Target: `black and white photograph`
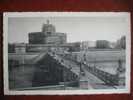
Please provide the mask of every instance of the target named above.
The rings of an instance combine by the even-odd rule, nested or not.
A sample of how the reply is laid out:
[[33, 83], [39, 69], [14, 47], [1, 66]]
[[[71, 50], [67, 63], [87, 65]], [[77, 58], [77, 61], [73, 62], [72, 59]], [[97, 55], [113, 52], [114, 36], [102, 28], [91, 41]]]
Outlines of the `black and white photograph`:
[[130, 46], [131, 42], [130, 35], [130, 12], [7, 12], [3, 14], [3, 36], [4, 46], [3, 50], [4, 68], [4, 93], [11, 95], [31, 94], [44, 95], [55, 95], [88, 94], [95, 94], [130, 93]]

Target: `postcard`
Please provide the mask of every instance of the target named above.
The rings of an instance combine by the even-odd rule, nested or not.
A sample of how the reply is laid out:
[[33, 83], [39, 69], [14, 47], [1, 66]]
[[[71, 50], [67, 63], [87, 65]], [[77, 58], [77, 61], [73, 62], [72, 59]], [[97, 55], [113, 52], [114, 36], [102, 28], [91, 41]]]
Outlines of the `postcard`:
[[4, 94], [7, 95], [78, 95], [95, 94], [130, 93], [130, 71], [131, 43], [130, 12], [5, 12], [3, 15], [3, 46], [4, 72]]

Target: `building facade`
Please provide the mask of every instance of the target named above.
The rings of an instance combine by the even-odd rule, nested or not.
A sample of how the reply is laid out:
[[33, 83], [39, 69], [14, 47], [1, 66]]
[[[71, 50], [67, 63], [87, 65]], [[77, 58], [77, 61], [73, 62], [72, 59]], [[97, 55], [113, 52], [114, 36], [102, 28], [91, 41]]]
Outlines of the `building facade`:
[[110, 48], [109, 43], [109, 41], [105, 40], [97, 40], [96, 43], [96, 48], [102, 49], [105, 48]]

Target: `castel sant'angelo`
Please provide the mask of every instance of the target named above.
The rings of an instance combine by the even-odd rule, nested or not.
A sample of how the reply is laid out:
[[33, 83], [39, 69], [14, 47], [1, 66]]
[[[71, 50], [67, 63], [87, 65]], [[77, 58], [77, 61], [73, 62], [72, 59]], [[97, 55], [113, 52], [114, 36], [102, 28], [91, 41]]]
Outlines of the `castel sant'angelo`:
[[66, 33], [56, 32], [56, 29], [54, 25], [52, 24], [50, 24], [49, 20], [46, 21], [48, 22], [42, 25], [42, 30], [39, 32], [30, 32], [28, 35], [28, 42], [30, 43], [24, 44], [26, 43], [22, 44], [24, 43], [20, 44], [15, 44], [15, 52], [21, 53], [28, 52], [40, 52], [44, 51], [44, 52], [52, 50], [61, 52], [62, 51], [68, 50], [70, 49], [74, 49], [76, 45], [77, 48], [76, 49], [80, 48], [80, 44], [77, 42], [71, 43], [67, 43], [67, 37]]
[[56, 32], [56, 30], [55, 26], [49, 23], [49, 21], [48, 19], [46, 24], [43, 24], [42, 29], [42, 31], [40, 32], [35, 32], [29, 33], [29, 44], [62, 44], [66, 43], [66, 34], [64, 33]]

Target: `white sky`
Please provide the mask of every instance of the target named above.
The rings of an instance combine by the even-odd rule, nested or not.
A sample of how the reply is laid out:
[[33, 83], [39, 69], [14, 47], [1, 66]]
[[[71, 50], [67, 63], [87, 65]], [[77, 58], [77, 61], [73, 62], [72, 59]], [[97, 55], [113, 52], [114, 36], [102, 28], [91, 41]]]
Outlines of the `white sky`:
[[115, 41], [128, 32], [128, 22], [126, 18], [125, 20], [125, 17], [120, 16], [122, 17], [35, 17], [37, 18], [29, 17], [10, 17], [8, 20], [8, 42], [12, 43], [17, 42], [17, 43], [24, 42], [28, 43], [28, 33], [31, 32], [37, 32], [41, 31], [42, 25], [44, 23], [46, 23], [46, 20], [49, 19], [51, 24], [55, 25], [57, 33], [58, 32], [62, 32], [67, 34], [67, 40], [68, 42], [83, 41], [87, 41], [104, 40]]

